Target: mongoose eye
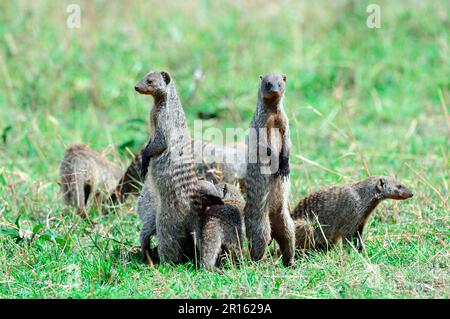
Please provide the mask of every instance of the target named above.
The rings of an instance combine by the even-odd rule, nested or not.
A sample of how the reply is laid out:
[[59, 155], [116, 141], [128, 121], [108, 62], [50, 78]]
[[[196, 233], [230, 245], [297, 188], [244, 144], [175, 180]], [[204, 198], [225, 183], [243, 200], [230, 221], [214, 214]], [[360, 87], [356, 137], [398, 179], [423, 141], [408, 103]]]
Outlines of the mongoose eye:
[[148, 85], [152, 85], [153, 84], [153, 80], [149, 79], [148, 78], [147, 83]]

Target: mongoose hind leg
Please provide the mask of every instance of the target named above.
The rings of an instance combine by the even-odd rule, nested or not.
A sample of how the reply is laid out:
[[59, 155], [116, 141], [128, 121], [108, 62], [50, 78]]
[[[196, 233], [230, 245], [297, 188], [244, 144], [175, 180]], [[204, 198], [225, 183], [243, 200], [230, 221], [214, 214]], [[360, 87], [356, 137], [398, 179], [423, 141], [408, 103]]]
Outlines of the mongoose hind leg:
[[364, 243], [362, 237], [364, 226], [365, 225], [360, 225], [357, 230], [353, 233], [346, 235], [343, 240], [344, 245], [348, 247], [352, 243], [356, 249], [360, 252], [365, 248]]
[[170, 235], [160, 243], [158, 243], [158, 254], [161, 262], [178, 264], [183, 262], [185, 256], [181, 247], [177, 239]]
[[[269, 208], [270, 214], [269, 212], [271, 227], [271, 235], [277, 242], [279, 244], [282, 255], [283, 261], [284, 266], [290, 266], [293, 262], [295, 250], [295, 226], [293, 221], [288, 210], [286, 198], [280, 201], [281, 200], [273, 198], [269, 201], [271, 204]], [[281, 195], [274, 192], [272, 192], [272, 197], [278, 197]], [[285, 184], [284, 187], [288, 187]]]
[[210, 225], [206, 224], [204, 228], [203, 233], [201, 245], [201, 254], [202, 264], [206, 269], [210, 270], [214, 270], [216, 269], [218, 257], [221, 251], [222, 243], [220, 236], [221, 230], [215, 225]]
[[151, 236], [155, 235], [156, 231], [155, 219], [155, 215], [149, 214], [149, 218], [146, 220], [144, 222], [141, 229], [140, 235], [141, 249], [142, 257], [145, 261], [147, 258], [147, 253], [151, 252], [150, 242]]
[[150, 238], [156, 234], [156, 213], [159, 206], [157, 198], [154, 191], [152, 183], [142, 188], [141, 193], [138, 198], [137, 203], [137, 210], [138, 216], [142, 225], [140, 235], [141, 251], [143, 259], [146, 260], [147, 258], [147, 253], [150, 252]]
[[88, 184], [84, 185], [84, 183], [80, 182], [82, 181], [76, 180], [74, 187], [76, 196], [75, 195], [76, 204], [75, 202], [76, 210], [77, 214], [84, 219], [88, 217], [87, 215], [86, 206], [89, 194], [90, 194], [91, 188]]
[[248, 169], [247, 175], [245, 181], [245, 185], [251, 185], [253, 186], [246, 189], [247, 196], [244, 211], [245, 227], [250, 249], [250, 256], [253, 261], [258, 261], [262, 259], [266, 249], [271, 239], [270, 228], [270, 223], [267, 204], [269, 188], [269, 179], [267, 175], [261, 174], [259, 167], [257, 166], [252, 169]]
[[70, 205], [72, 204], [74, 200], [72, 196], [73, 195], [70, 186], [70, 181], [65, 175], [61, 177], [62, 181], [61, 185], [61, 189], [63, 194], [64, 201], [66, 205]]
[[163, 220], [157, 219], [163, 214], [159, 213], [156, 217], [156, 231], [158, 235], [158, 253], [161, 263], [167, 262], [177, 264], [181, 263], [186, 256], [183, 249], [182, 244], [184, 240], [185, 229], [181, 225], [177, 225], [175, 221], [169, 220]]
[[266, 249], [271, 240], [270, 231], [270, 222], [268, 214], [260, 210], [252, 215], [245, 216], [245, 220], [247, 232], [247, 235], [250, 247], [250, 256], [253, 261], [258, 261], [262, 259], [264, 255]]
[[267, 204], [269, 192], [269, 176], [261, 174], [260, 167], [256, 164], [248, 164], [247, 173], [244, 184], [252, 186], [246, 188], [246, 203], [244, 209], [245, 228], [249, 244], [250, 256], [253, 261], [258, 261], [262, 259], [266, 249], [271, 239], [270, 223]]

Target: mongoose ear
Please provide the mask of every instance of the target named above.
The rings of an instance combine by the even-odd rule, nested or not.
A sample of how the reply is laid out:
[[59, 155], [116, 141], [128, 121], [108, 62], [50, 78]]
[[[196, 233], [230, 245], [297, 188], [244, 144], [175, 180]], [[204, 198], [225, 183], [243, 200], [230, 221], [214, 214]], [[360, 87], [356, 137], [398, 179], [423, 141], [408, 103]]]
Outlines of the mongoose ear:
[[288, 81], [287, 80], [287, 77], [284, 73], [282, 76], [284, 82]]
[[383, 191], [385, 184], [385, 182], [383, 178], [382, 177], [378, 179], [377, 182], [376, 186], [379, 191]]
[[171, 77], [169, 73], [164, 71], [163, 71], [160, 73], [164, 80], [167, 86], [171, 81]]

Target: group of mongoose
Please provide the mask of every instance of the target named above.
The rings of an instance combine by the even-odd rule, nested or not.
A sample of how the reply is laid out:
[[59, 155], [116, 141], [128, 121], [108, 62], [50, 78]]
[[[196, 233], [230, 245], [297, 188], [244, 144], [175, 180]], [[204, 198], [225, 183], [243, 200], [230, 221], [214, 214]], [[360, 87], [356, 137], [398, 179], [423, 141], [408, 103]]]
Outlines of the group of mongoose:
[[[290, 172], [289, 161], [291, 144], [288, 119], [284, 111], [283, 102], [287, 80], [285, 75], [275, 73], [260, 77], [256, 111], [250, 125], [256, 136], [257, 145], [254, 150], [238, 144], [220, 146], [191, 139], [185, 116], [174, 81], [168, 72], [150, 71], [134, 88], [139, 94], [152, 95], [154, 103], [150, 116], [151, 137], [148, 143], [134, 159], [124, 174], [119, 166], [85, 145], [73, 145], [66, 150], [60, 169], [62, 189], [66, 203], [74, 205], [81, 216], [88, 218], [86, 206], [90, 193], [98, 205], [123, 203], [130, 194], [138, 194], [137, 211], [141, 224], [140, 242], [143, 258], [151, 261], [157, 257], [162, 262], [180, 263], [188, 260], [201, 262], [207, 269], [218, 269], [222, 256], [242, 257], [244, 238], [248, 240], [250, 256], [253, 261], [261, 260], [273, 237], [279, 245], [284, 266], [293, 264], [295, 250], [327, 250], [340, 241], [346, 244], [352, 244], [360, 251], [363, 247], [362, 234], [370, 214], [383, 199], [403, 200], [413, 196], [412, 192], [392, 177], [374, 176], [353, 184], [320, 189], [300, 200], [291, 213], [289, 209]], [[193, 151], [195, 147], [214, 149], [215, 154], [233, 153], [232, 161], [218, 162], [213, 156], [194, 161]], [[157, 240], [157, 255], [151, 247], [151, 239], [155, 235]], [[277, 169], [268, 173], [267, 169], [275, 162]], [[262, 160], [263, 153], [271, 158], [271, 163]], [[255, 160], [248, 160], [252, 152], [256, 153]], [[268, 134], [260, 137], [262, 129]], [[277, 134], [271, 133], [275, 127]]]

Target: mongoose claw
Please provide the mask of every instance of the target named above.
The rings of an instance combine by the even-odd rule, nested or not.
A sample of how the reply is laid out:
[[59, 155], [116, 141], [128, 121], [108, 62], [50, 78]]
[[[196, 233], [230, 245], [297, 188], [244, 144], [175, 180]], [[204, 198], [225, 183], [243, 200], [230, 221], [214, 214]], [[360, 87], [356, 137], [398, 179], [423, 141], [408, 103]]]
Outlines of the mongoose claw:
[[290, 171], [289, 163], [287, 158], [282, 157], [280, 163], [279, 168], [277, 174], [285, 180], [289, 179]]

